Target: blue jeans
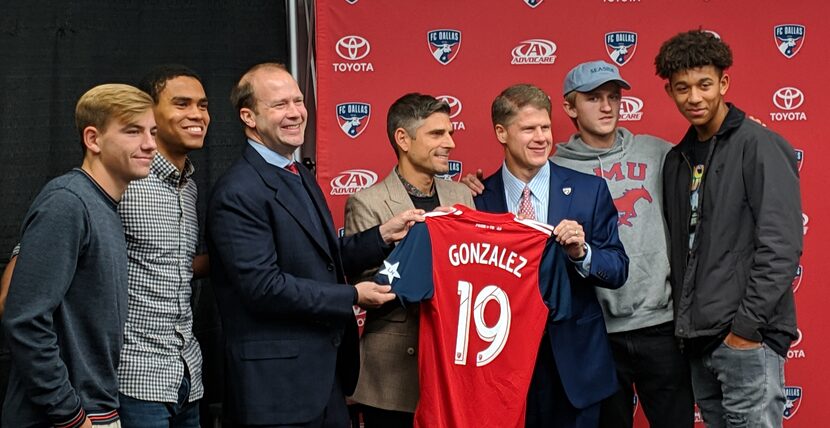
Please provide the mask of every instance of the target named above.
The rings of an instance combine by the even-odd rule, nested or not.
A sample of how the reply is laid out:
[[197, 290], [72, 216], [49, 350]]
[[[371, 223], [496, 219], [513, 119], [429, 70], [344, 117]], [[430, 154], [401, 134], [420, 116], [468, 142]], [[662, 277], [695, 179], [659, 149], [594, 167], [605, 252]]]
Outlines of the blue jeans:
[[693, 390], [705, 424], [709, 428], [768, 427], [781, 427], [783, 423], [783, 413], [785, 404], [784, 383], [784, 358], [776, 353], [765, 344], [755, 349], [734, 349], [722, 342], [714, 351], [701, 357], [690, 358]]
[[178, 401], [174, 403], [155, 402], [136, 399], [119, 393], [120, 406], [119, 413], [122, 428], [199, 428], [199, 409], [198, 400], [187, 402], [191, 387], [189, 375], [185, 374], [178, 392]]

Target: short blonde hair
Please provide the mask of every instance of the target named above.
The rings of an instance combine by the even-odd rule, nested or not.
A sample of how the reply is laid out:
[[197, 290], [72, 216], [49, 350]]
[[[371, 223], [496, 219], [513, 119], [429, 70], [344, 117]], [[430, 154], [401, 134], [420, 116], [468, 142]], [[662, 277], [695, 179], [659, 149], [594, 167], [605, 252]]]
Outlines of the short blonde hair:
[[152, 109], [153, 101], [150, 95], [132, 86], [124, 84], [104, 84], [92, 88], [82, 95], [76, 104], [75, 113], [75, 124], [83, 140], [83, 130], [89, 126], [93, 126], [103, 133], [112, 118], [127, 122], [134, 120], [138, 116]]

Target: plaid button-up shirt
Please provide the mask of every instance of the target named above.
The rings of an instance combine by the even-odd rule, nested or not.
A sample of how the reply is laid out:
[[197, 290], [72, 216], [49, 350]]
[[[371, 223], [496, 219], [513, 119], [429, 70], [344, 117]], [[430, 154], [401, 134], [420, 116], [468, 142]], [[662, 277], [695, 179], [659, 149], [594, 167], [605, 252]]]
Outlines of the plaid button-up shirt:
[[197, 249], [199, 230], [197, 214], [197, 186], [190, 178], [195, 168], [187, 159], [183, 174], [159, 153], [152, 161], [149, 177], [131, 183], [124, 194], [118, 209], [124, 226], [129, 258], [128, 273], [129, 308], [119, 369], [120, 392], [136, 399], [157, 402], [177, 402], [179, 389], [186, 367], [190, 374], [192, 385], [188, 402], [203, 397], [201, 350], [192, 330], [193, 318], [190, 299], [191, 295], [192, 261]]

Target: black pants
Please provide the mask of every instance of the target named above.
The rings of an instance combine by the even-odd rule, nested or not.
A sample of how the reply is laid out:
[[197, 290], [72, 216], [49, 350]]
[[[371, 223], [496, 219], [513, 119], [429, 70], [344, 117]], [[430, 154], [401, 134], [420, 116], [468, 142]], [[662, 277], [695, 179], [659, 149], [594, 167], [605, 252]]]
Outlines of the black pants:
[[596, 403], [580, 410], [570, 403], [563, 386], [550, 344], [550, 339], [546, 330], [541, 341], [539, 352], [531, 381], [527, 404], [526, 419], [526, 428], [597, 428], [601, 403]]
[[633, 427], [634, 385], [640, 406], [644, 412], [651, 428], [693, 428], [694, 403], [689, 365], [685, 356], [681, 354], [674, 336], [674, 326], [672, 322], [632, 331], [608, 334], [616, 366], [620, 389], [617, 393], [602, 402], [600, 416], [600, 428], [629, 428]]
[[364, 428], [412, 428], [414, 423], [414, 414], [405, 412], [386, 410], [368, 406], [361, 406], [363, 416]]
[[323, 413], [312, 421], [307, 423], [297, 424], [257, 425], [252, 425], [232, 424], [232, 428], [350, 428], [350, 418], [344, 395], [341, 388], [339, 379], [335, 379], [331, 394]]

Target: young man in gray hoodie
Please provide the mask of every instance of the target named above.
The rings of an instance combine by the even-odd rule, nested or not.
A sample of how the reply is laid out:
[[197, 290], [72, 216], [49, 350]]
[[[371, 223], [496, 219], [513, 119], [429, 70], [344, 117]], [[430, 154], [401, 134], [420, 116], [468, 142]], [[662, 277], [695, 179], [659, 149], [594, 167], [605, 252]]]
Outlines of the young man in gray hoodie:
[[634, 135], [626, 129], [618, 126], [622, 89], [630, 89], [630, 85], [620, 76], [617, 67], [601, 60], [579, 64], [567, 74], [564, 84], [564, 109], [579, 130], [565, 143], [559, 143], [552, 161], [558, 165], [605, 178], [619, 214], [618, 223], [620, 236], [630, 260], [629, 276], [625, 286], [618, 289], [595, 289], [602, 307], [620, 382], [620, 390], [601, 404], [600, 427], [631, 427], [633, 423], [633, 384], [651, 428], [670, 427], [693, 427], [693, 401], [688, 364], [678, 348], [674, 335], [666, 227], [662, 215], [662, 169], [665, 156], [671, 147], [668, 142], [648, 135]]

